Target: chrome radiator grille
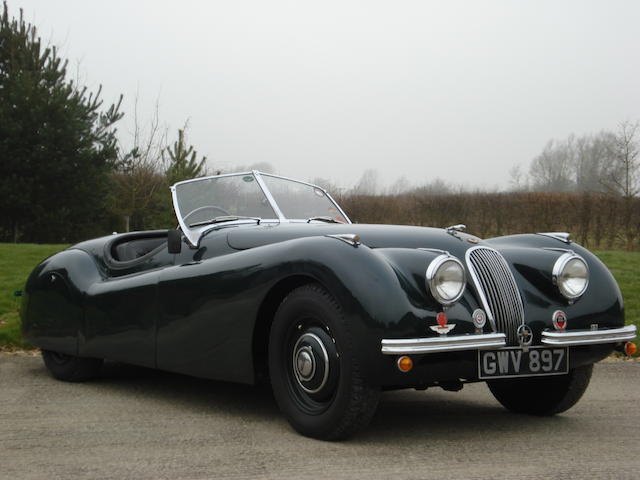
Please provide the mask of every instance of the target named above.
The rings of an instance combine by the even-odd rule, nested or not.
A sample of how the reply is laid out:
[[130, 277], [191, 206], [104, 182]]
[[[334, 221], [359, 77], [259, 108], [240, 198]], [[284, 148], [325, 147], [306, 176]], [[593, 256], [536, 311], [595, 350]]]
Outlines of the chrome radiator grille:
[[523, 324], [524, 316], [523, 304], [514, 278], [505, 259], [500, 253], [493, 249], [485, 247], [475, 247], [468, 250], [466, 256], [466, 262], [475, 287], [489, 319], [498, 331], [506, 335], [508, 345], [518, 345], [517, 330], [519, 326]]

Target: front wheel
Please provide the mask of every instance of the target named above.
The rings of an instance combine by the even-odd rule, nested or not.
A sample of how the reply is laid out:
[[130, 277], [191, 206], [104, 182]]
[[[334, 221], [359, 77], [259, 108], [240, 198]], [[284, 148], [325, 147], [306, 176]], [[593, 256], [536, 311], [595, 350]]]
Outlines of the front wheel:
[[353, 351], [352, 337], [342, 315], [341, 308], [329, 293], [318, 285], [312, 284], [299, 287], [288, 295], [277, 310], [271, 330], [269, 341], [269, 369], [273, 392], [278, 405], [291, 425], [303, 435], [326, 440], [335, 440], [348, 437], [368, 424], [376, 409], [379, 396], [379, 388], [368, 385], [363, 376]]
[[103, 361], [102, 359], [88, 358], [79, 357], [47, 350], [42, 350], [42, 355], [45, 365], [53, 377], [59, 380], [74, 382], [80, 382], [88, 380], [96, 376], [100, 371]]
[[513, 412], [536, 415], [552, 415], [566, 411], [577, 403], [583, 395], [589, 384], [593, 368], [593, 364], [572, 369], [567, 375], [496, 380], [487, 382], [489, 389], [497, 400], [507, 409]]

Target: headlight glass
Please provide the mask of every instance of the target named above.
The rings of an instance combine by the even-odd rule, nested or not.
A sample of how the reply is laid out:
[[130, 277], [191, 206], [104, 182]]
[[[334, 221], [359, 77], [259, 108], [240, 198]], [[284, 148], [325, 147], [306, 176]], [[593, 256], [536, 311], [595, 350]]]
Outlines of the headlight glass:
[[589, 280], [589, 272], [587, 264], [582, 258], [575, 254], [569, 253], [565, 253], [555, 262], [553, 274], [554, 282], [563, 296], [570, 300], [574, 300], [581, 296], [586, 290]]
[[441, 255], [432, 261], [427, 270], [427, 284], [432, 295], [438, 302], [444, 305], [448, 305], [458, 301], [464, 290], [466, 281], [464, 269], [461, 263], [456, 259], [448, 255]]

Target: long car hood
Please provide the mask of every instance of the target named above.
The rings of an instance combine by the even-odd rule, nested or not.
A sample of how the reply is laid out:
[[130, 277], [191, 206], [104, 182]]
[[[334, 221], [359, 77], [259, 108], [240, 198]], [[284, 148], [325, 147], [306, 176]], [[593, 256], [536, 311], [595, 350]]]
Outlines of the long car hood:
[[233, 228], [228, 234], [227, 239], [229, 246], [235, 249], [243, 250], [299, 238], [340, 234], [355, 234], [359, 235], [363, 244], [371, 248], [430, 248], [446, 250], [459, 254], [480, 240], [468, 234], [458, 233], [454, 236], [447, 233], [442, 229], [435, 228], [408, 226], [355, 224], [347, 225], [321, 224], [281, 224], [274, 226], [262, 226]]

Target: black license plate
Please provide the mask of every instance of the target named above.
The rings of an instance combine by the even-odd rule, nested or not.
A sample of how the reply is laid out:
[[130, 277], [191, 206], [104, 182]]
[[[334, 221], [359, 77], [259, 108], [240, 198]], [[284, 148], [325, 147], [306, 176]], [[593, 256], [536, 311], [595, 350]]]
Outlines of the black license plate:
[[533, 376], [540, 375], [556, 375], [568, 373], [568, 349], [564, 347], [555, 348], [541, 347], [530, 347], [526, 351], [519, 347], [514, 347], [495, 350], [478, 350], [478, 371], [480, 379]]

